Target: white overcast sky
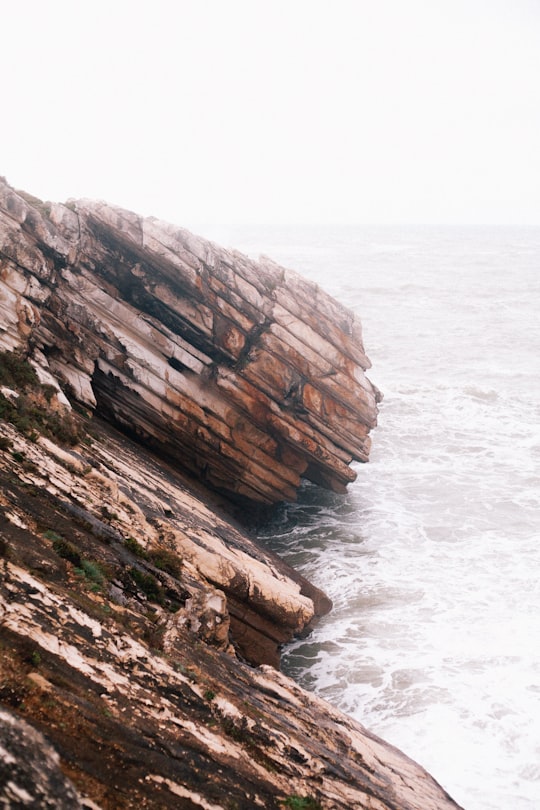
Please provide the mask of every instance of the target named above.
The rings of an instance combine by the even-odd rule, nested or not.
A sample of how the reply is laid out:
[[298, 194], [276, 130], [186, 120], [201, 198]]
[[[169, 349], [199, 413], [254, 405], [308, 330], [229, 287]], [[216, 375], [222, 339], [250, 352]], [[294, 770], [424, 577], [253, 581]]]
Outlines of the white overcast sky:
[[189, 226], [194, 223], [507, 223], [540, 224], [540, 0], [167, 0], [27, 0], [2, 3], [0, 18], [0, 171], [11, 184], [51, 201], [83, 196], [98, 198]]

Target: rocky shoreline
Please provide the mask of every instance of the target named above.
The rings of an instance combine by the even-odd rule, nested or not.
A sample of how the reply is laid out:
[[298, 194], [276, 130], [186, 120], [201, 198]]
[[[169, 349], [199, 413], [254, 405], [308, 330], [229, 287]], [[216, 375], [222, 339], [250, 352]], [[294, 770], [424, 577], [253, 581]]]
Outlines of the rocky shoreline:
[[[278, 672], [280, 647], [331, 608], [328, 598], [271, 552], [257, 545], [239, 517], [294, 497], [302, 477], [340, 492], [354, 477], [350, 462], [367, 460], [380, 395], [364, 374], [369, 365], [354, 316], [309, 282], [267, 260], [257, 263], [171, 226], [102, 204], [82, 200], [65, 205], [44, 203], [0, 181], [0, 550], [2, 557], [0, 603], [0, 794], [10, 806], [133, 808], [393, 808], [403, 810], [458, 807], [420, 766]], [[45, 734], [47, 742], [31, 742], [46, 771], [40, 780], [29, 767], [26, 782], [15, 742], [32, 737], [32, 730]]]

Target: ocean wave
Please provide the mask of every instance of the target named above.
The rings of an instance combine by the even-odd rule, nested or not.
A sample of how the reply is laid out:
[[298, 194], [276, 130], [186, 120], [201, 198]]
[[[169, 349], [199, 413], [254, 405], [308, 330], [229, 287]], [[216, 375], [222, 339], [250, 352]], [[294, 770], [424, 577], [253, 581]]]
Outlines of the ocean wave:
[[492, 389], [484, 390], [480, 388], [473, 386], [468, 386], [464, 388], [464, 393], [468, 396], [472, 398], [481, 400], [487, 402], [495, 402], [498, 400], [499, 396], [498, 392]]
[[[355, 239], [334, 241], [330, 230], [324, 252], [306, 251], [316, 282], [331, 284], [334, 294], [353, 307], [363, 322], [366, 347], [374, 366], [370, 374], [385, 393], [368, 465], [354, 465], [359, 477], [345, 496], [331, 496], [307, 487], [297, 505], [283, 510], [276, 551], [302, 560], [305, 574], [334, 598], [335, 610], [321, 621], [303, 647], [285, 651], [285, 665], [303, 682], [423, 763], [463, 807], [479, 810], [536, 810], [540, 805], [538, 694], [540, 663], [537, 641], [540, 630], [540, 495], [540, 390], [538, 386], [540, 231], [485, 230], [389, 230], [364, 237], [359, 229]], [[340, 256], [328, 265], [332, 245]]]

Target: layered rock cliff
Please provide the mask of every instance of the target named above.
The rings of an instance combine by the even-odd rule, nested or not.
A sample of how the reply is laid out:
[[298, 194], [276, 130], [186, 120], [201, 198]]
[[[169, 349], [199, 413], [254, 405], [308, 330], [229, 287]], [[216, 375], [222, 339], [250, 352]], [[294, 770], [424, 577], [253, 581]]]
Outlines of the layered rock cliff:
[[6, 314], [0, 347], [30, 351], [32, 357], [80, 403], [126, 427], [215, 488], [264, 504], [293, 499], [302, 477], [340, 492], [355, 476], [349, 465], [354, 460], [367, 461], [369, 451], [369, 429], [375, 425], [378, 394], [364, 373], [369, 364], [363, 349], [358, 320], [315, 285], [267, 260], [257, 263], [240, 254], [224, 250], [181, 229], [101, 203], [82, 200], [65, 205], [40, 203], [15, 192], [4, 183], [0, 185], [0, 250], [3, 258], [0, 293]]
[[[417, 764], [278, 673], [279, 647], [331, 607], [328, 598], [277, 557], [259, 546], [223, 508], [223, 495], [248, 505], [293, 498], [302, 476], [339, 490], [352, 478], [351, 459], [366, 460], [378, 395], [363, 374], [367, 364], [355, 318], [308, 282], [268, 261], [257, 264], [170, 226], [98, 203], [44, 204], [1, 183], [0, 194], [0, 705], [0, 801], [23, 807], [51, 806], [45, 796], [57, 790], [57, 806], [121, 808], [365, 808], [413, 810], [457, 807]], [[33, 755], [25, 774], [21, 752], [28, 739]], [[52, 754], [31, 729], [43, 732], [56, 753]], [[38, 775], [40, 745], [46, 774]], [[67, 781], [61, 787], [56, 758]]]

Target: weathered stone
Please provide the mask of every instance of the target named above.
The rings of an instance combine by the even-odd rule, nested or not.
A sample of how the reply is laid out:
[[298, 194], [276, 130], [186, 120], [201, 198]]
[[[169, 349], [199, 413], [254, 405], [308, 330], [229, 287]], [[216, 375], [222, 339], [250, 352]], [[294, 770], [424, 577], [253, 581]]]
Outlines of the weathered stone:
[[76, 810], [82, 807], [76, 791], [73, 786], [60, 770], [58, 754], [35, 729], [19, 717], [0, 708], [0, 806], [7, 808], [38, 808], [54, 810]]
[[[3, 522], [4, 559], [0, 575], [0, 701], [45, 731], [77, 789], [87, 797], [82, 801], [58, 771], [57, 756], [39, 738], [31, 757], [53, 759], [45, 794], [42, 764], [37, 775], [26, 751], [0, 745], [0, 800], [7, 798], [11, 807], [98, 807], [104, 810], [128, 810], [138, 805], [152, 810], [185, 807], [280, 809], [289, 796], [308, 798], [323, 810], [458, 810], [457, 806], [427, 773], [404, 755], [270, 667], [249, 668], [230, 653], [229, 632], [238, 648], [264, 660], [285, 636], [278, 622], [278, 613], [302, 624], [310, 595], [295, 600], [300, 593], [280, 574], [281, 562], [253, 546], [252, 579], [247, 575], [231, 596], [214, 588], [196, 567], [204, 561], [195, 554], [185, 558], [178, 580], [162, 572], [163, 584], [175, 585], [185, 601], [173, 615], [126, 589], [123, 600], [111, 599], [83, 584], [54, 548], [55, 537], [78, 545], [83, 555], [118, 573], [146, 562], [128, 550], [136, 546], [113, 541], [127, 532], [145, 542], [146, 553], [163, 544], [189, 551], [189, 544], [201, 543], [215, 564], [206, 563], [205, 574], [230, 586], [232, 550], [248, 565], [249, 540], [212, 512], [141, 449], [107, 431], [80, 457], [42, 439], [33, 448], [6, 425], [3, 430], [35, 465], [13, 470], [7, 454], [0, 452], [0, 518]], [[89, 517], [105, 502], [111, 515], [108, 539], [99, 538]], [[220, 572], [216, 553], [221, 535], [228, 535], [229, 552]], [[83, 523], [63, 499], [68, 496], [87, 506]], [[116, 591], [125, 589], [126, 577], [114, 579]], [[86, 461], [101, 458], [100, 467], [87, 470]], [[174, 508], [175, 514], [163, 517], [165, 503]], [[279, 607], [278, 582], [287, 596]], [[34, 803], [15, 803], [28, 792]], [[272, 591], [263, 590], [272, 575], [276, 581]], [[55, 534], [39, 534], [54, 522]], [[150, 511], [163, 515], [149, 523]], [[188, 537], [182, 545], [180, 526]]]
[[[339, 491], [355, 476], [349, 462], [367, 455], [378, 395], [364, 375], [367, 365], [356, 319], [317, 288], [268, 261], [257, 264], [174, 227], [99, 203], [44, 204], [0, 184], [0, 349], [18, 349], [29, 358], [46, 390], [35, 383], [33, 406], [90, 429], [71, 450], [15, 421], [0, 424], [0, 703], [45, 733], [56, 754], [37, 736], [36, 758], [53, 758], [46, 778], [23, 750], [13, 751], [0, 736], [0, 804], [15, 807], [85, 807], [106, 810], [185, 808], [278, 810], [290, 801], [327, 810], [457, 810], [457, 806], [421, 767], [322, 701], [309, 695], [277, 671], [280, 647], [330, 609], [329, 599], [279, 558], [262, 547], [221, 508], [221, 492], [267, 503], [294, 496], [302, 475]], [[8, 376], [1, 392], [6, 418], [29, 394]], [[69, 415], [59, 381], [73, 401], [92, 410], [92, 419]]]
[[[13, 437], [18, 451], [32, 468], [25, 478], [26, 486], [43, 486], [49, 498], [93, 526], [94, 533], [114, 539], [133, 537], [146, 548], [152, 549], [163, 545], [177, 553], [184, 563], [182, 599], [187, 605], [176, 614], [179, 621], [197, 630], [208, 641], [211, 637], [224, 648], [232, 641], [240, 649], [243, 657], [250, 662], [279, 664], [278, 648], [331, 608], [331, 604], [325, 595], [273, 554], [257, 546], [251, 538], [224, 515], [220, 516], [191, 491], [186, 481], [172, 470], [159, 469], [141, 447], [138, 451], [127, 442], [96, 423], [94, 427], [94, 445], [75, 452], [64, 450], [42, 437], [36, 443], [28, 440], [6, 425], [4, 432]], [[112, 524], [104, 524], [99, 520], [105, 503], [107, 514], [114, 515]], [[8, 472], [11, 456], [0, 456], [0, 468]], [[27, 508], [23, 499], [20, 504], [21, 520], [28, 524], [28, 518], [22, 516]], [[235, 619], [229, 639], [229, 612]], [[168, 623], [167, 632], [174, 629]]]
[[[258, 807], [278, 810], [289, 796], [308, 797], [324, 810], [457, 810], [457, 806], [420, 767], [396, 750], [271, 668], [250, 669], [232, 657], [204, 644], [196, 651], [188, 630], [179, 629], [166, 657], [160, 656], [131, 632], [94, 617], [32, 575], [9, 562], [0, 593], [3, 644], [10, 650], [2, 659], [4, 689], [22, 690], [21, 673], [29, 670], [24, 655], [29, 646], [40, 666], [25, 688], [25, 714], [35, 711], [72, 778], [103, 810], [126, 810], [135, 806], [164, 810], [178, 807], [179, 796], [194, 807]], [[55, 770], [55, 779], [48, 788], [58, 803], [11, 804], [7, 806], [80, 807], [76, 795]], [[11, 749], [19, 791], [33, 789], [19, 781], [18, 773], [28, 770], [27, 756]], [[3, 795], [13, 798], [12, 776]], [[19, 687], [12, 673], [18, 668]], [[37, 779], [33, 795], [42, 787]]]
[[43, 204], [0, 183], [0, 347], [28, 352], [66, 387], [74, 399], [143, 437], [149, 437], [169, 458], [219, 489], [261, 504], [293, 499], [302, 476], [339, 491], [355, 474], [343, 469], [354, 460], [367, 461], [369, 451], [368, 430], [375, 425], [379, 394], [363, 374], [369, 365], [361, 341], [360, 326], [352, 314], [311, 283], [267, 260], [257, 263], [240, 254], [230, 252], [174, 226], [101, 203], [84, 200], [66, 206]]

